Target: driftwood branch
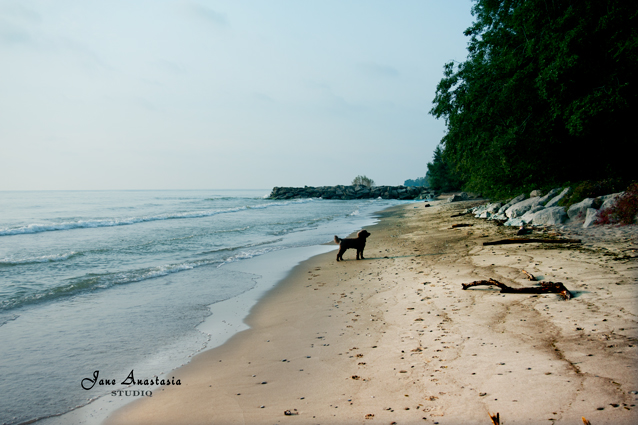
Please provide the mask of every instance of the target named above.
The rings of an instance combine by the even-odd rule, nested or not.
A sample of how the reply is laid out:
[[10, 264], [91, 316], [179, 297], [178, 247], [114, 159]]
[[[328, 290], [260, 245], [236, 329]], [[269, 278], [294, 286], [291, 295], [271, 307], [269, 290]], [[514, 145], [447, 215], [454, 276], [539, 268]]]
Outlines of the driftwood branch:
[[461, 223], [459, 224], [454, 224], [453, 223], [452, 228], [469, 227], [473, 226], [473, 224]]
[[530, 273], [524, 270], [522, 270], [522, 273], [526, 275], [528, 279], [532, 281], [536, 281], [536, 277]]
[[467, 284], [462, 284], [463, 290], [466, 290], [471, 287], [476, 286], [496, 286], [500, 288], [500, 293], [520, 293], [533, 294], [556, 293], [561, 294], [566, 301], [572, 298], [572, 294], [567, 289], [561, 282], [541, 282], [539, 286], [535, 287], [513, 288], [491, 278], [488, 280], [475, 281]]
[[466, 215], [471, 214], [471, 212], [461, 212], [463, 213], [458, 213], [450, 216], [451, 218], [458, 217]]
[[523, 238], [510, 238], [489, 242], [484, 242], [483, 244], [484, 246], [489, 245], [518, 244], [529, 243], [581, 243], [581, 240], [577, 239], [545, 239]]

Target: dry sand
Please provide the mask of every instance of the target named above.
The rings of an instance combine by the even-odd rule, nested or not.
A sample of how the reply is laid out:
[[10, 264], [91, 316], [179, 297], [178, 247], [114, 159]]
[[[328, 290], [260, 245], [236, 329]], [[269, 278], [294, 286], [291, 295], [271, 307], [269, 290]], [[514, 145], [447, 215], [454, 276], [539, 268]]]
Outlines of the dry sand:
[[[435, 203], [428, 209], [418, 202], [383, 211], [380, 223], [367, 229], [372, 233], [365, 250], [366, 260], [354, 261], [355, 251], [347, 251], [344, 262], [335, 262], [335, 252], [320, 255], [300, 264], [252, 310], [246, 322], [251, 328], [239, 333], [223, 345], [200, 354], [173, 374], [183, 384], [155, 391], [152, 398], [141, 399], [112, 414], [107, 424], [426, 424], [491, 424], [488, 414], [499, 412], [503, 424], [582, 424], [581, 415], [595, 424], [638, 424], [638, 367], [636, 226], [598, 228], [583, 236], [584, 244], [526, 244], [483, 246], [483, 242], [513, 236], [517, 230], [467, 216], [450, 218], [473, 203]], [[496, 288], [477, 287], [462, 291], [461, 284], [490, 277], [515, 287], [532, 285], [521, 272], [522, 268], [544, 280], [563, 282], [576, 297], [566, 302], [558, 295], [500, 294]], [[452, 229], [454, 223], [468, 223], [474, 226]]]

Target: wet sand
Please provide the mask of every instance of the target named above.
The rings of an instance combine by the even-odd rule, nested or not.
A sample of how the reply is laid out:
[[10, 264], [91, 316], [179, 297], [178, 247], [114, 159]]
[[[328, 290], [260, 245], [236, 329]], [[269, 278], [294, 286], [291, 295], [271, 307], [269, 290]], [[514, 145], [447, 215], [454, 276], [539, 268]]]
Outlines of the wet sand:
[[[422, 203], [408, 204], [384, 211], [380, 223], [371, 227], [364, 260], [356, 261], [353, 249], [346, 252], [343, 262], [335, 262], [336, 252], [322, 254], [301, 263], [255, 306], [246, 320], [251, 329], [240, 332], [223, 345], [200, 354], [173, 374], [183, 384], [154, 391], [152, 398], [139, 399], [108, 417], [106, 424], [353, 424], [390, 423], [490, 424], [488, 412], [499, 413], [503, 424], [580, 423], [583, 416], [595, 424], [637, 424], [638, 361], [638, 274], [636, 226], [598, 229], [594, 237], [583, 237], [583, 244], [524, 244], [483, 246], [483, 242], [514, 236], [516, 230], [470, 216], [451, 217], [474, 202], [446, 203], [436, 202], [426, 209]], [[491, 278], [515, 287], [533, 285], [520, 270], [524, 269], [544, 281], [562, 282], [576, 297], [566, 302], [559, 295], [502, 294], [490, 287], [461, 288], [462, 283]], [[549, 229], [544, 233], [570, 237], [574, 232]], [[451, 229], [458, 222], [474, 226]]]

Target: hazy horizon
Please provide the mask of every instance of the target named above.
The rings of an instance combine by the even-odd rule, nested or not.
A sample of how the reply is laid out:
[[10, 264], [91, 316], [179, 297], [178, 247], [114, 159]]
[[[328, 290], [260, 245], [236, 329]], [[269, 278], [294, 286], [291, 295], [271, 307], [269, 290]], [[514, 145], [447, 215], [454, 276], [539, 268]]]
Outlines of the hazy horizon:
[[428, 114], [446, 62], [465, 60], [468, 39], [462, 33], [472, 23], [470, 0], [444, 2], [412, 0], [399, 2], [353, 1], [296, 2], [283, 0], [219, 1], [172, 0], [156, 1], [0, 0], [0, 53], [3, 65], [0, 69], [0, 190], [99, 190], [250, 189], [255, 187], [348, 185], [356, 175], [367, 175], [378, 185], [396, 185], [425, 175], [426, 165], [445, 130], [445, 125]]

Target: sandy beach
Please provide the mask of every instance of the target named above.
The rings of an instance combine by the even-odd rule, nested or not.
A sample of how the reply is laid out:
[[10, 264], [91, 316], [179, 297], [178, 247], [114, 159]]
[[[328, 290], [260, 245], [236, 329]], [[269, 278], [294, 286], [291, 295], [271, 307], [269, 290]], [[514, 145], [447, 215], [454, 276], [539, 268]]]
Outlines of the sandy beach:
[[[316, 256], [300, 264], [253, 308], [245, 323], [250, 326], [219, 347], [203, 352], [173, 374], [183, 385], [162, 388], [111, 414], [105, 424], [414, 424], [491, 424], [488, 413], [499, 413], [503, 424], [581, 424], [583, 416], [594, 424], [638, 424], [638, 377], [637, 226], [536, 231], [534, 237], [566, 237], [583, 239], [581, 244], [518, 244], [486, 246], [482, 243], [515, 236], [516, 230], [470, 216], [450, 217], [477, 202], [437, 203], [426, 209], [421, 202], [408, 204], [382, 211], [379, 223], [366, 229], [371, 232], [365, 251], [365, 260], [356, 261], [353, 249], [346, 252], [343, 262], [335, 262], [335, 251]], [[461, 284], [491, 278], [514, 287], [532, 286], [522, 269], [545, 281], [562, 282], [575, 296], [566, 302], [557, 294], [501, 294], [495, 287], [475, 287], [464, 291]], [[473, 226], [451, 228], [459, 222]]]

